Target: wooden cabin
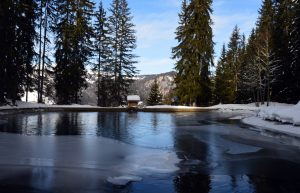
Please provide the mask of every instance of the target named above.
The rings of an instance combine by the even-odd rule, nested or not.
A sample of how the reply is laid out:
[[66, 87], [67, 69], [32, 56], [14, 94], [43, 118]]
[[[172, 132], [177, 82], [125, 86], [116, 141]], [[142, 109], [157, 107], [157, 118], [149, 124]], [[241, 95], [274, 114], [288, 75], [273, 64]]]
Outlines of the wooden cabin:
[[136, 95], [131, 95], [127, 96], [128, 109], [129, 108], [136, 108], [138, 107], [138, 103], [139, 103], [141, 99], [140, 100], [140, 96]]

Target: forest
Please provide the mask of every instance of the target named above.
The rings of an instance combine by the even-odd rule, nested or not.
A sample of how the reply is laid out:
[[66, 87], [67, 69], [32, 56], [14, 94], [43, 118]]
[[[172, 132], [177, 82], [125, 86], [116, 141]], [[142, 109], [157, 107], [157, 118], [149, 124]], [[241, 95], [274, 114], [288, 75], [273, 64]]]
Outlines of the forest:
[[1, 0], [0, 5], [0, 89], [0, 104], [7, 104], [9, 98], [13, 106], [24, 94], [28, 99], [28, 93], [34, 91], [38, 92], [38, 102], [43, 104], [45, 96], [54, 96], [57, 104], [79, 104], [82, 90], [87, 87], [87, 73], [90, 68], [97, 77], [97, 94], [99, 106], [120, 106], [125, 99], [131, 79], [138, 71], [134, 65], [136, 61], [133, 52], [136, 46], [136, 37], [130, 9], [126, 0], [113, 0], [109, 9], [109, 17], [101, 1], [97, 10], [94, 1], [88, 0]]
[[[79, 104], [82, 92], [87, 86], [88, 70], [96, 77], [97, 90], [97, 106], [119, 106], [124, 104], [134, 77], [138, 74], [137, 63], [137, 57], [134, 53], [137, 42], [135, 27], [130, 9], [127, 0], [113, 0], [107, 11], [100, 0], [98, 8], [93, 0], [0, 0], [0, 105], [13, 105], [24, 96], [27, 100], [29, 92], [37, 92], [37, 103], [44, 103], [45, 97], [50, 96], [55, 99], [55, 104]], [[178, 45], [171, 49], [176, 71], [175, 82], [176, 87], [172, 93], [172, 97], [178, 99], [178, 104], [190, 106], [206, 106], [221, 103], [246, 103], [267, 104], [271, 101], [296, 104], [300, 99], [299, 22], [299, 0], [263, 0], [259, 12], [259, 16], [250, 36], [246, 37], [237, 26], [234, 28], [228, 44], [224, 44], [216, 65], [213, 37], [212, 0], [183, 0], [179, 17], [179, 24], [174, 35]], [[153, 94], [157, 99], [162, 100], [157, 87]]]
[[175, 81], [176, 85], [176, 95], [180, 97], [180, 102], [187, 105], [205, 106], [209, 104], [246, 103], [267, 104], [271, 101], [296, 104], [300, 99], [300, 88], [299, 31], [299, 0], [263, 0], [259, 12], [259, 16], [250, 36], [251, 37], [245, 37], [237, 26], [234, 28], [228, 45], [224, 45], [219, 59], [217, 64], [213, 63], [214, 53], [214, 46], [212, 30], [213, 22], [211, 16], [213, 12], [212, 8], [212, 0], [199, 1], [199, 0], [186, 1], [184, 0], [182, 4], [182, 9], [179, 15], [180, 22], [176, 32], [176, 38], [179, 44], [172, 49], [173, 57], [176, 61], [176, 69], [177, 73]]

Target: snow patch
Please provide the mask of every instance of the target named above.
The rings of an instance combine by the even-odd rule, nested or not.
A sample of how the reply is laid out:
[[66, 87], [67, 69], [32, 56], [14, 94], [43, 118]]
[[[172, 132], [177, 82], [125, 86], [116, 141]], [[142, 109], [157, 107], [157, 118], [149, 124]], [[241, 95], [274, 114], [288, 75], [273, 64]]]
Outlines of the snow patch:
[[299, 137], [300, 139], [300, 128], [292, 125], [284, 124], [279, 124], [276, 122], [275, 122], [264, 120], [259, 117], [248, 117], [244, 119], [243, 118], [242, 122], [249, 125], [255, 126], [260, 128], [260, 130], [268, 130], [273, 132], [285, 134], [291, 136]]
[[295, 126], [300, 126], [300, 101], [297, 105], [291, 106], [286, 106], [278, 107], [280, 106], [272, 107], [266, 107], [261, 109], [258, 115], [259, 117], [265, 119], [263, 120], [278, 121], [284, 123], [289, 123], [294, 125]]
[[120, 168], [125, 173], [145, 174], [150, 173], [161, 173], [161, 174], [174, 172], [178, 170], [179, 168], [175, 165], [180, 162], [176, 154], [172, 152], [167, 152], [160, 150], [152, 150], [147, 151], [143, 150], [145, 151], [140, 151], [130, 155], [126, 156], [125, 160], [126, 164], [125, 168], [124, 166], [124, 162]]
[[231, 117], [230, 120], [240, 120], [246, 117], [244, 116], [233, 116], [235, 117]]
[[137, 95], [131, 95], [127, 96], [127, 101], [140, 101], [140, 97]]
[[120, 176], [118, 177], [109, 177], [108, 176], [107, 181], [110, 183], [114, 185], [120, 186], [124, 186], [130, 183], [131, 182], [137, 182], [142, 180], [142, 178], [137, 176]]

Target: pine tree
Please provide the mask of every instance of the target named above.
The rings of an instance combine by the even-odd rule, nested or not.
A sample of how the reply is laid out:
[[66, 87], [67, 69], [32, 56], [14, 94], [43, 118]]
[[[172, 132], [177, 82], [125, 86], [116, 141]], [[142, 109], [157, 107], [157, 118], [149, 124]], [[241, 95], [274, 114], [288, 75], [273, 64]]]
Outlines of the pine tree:
[[239, 29], [236, 25], [235, 28], [234, 28], [228, 45], [227, 58], [228, 65], [230, 69], [231, 76], [232, 78], [230, 82], [231, 82], [231, 89], [233, 89], [234, 94], [231, 99], [230, 102], [232, 102], [236, 101], [238, 89], [239, 81], [239, 75], [241, 63], [241, 58], [242, 42], [242, 38], [240, 34]]
[[128, 6], [127, 0], [113, 0], [110, 10], [111, 14], [109, 18], [109, 32], [111, 36], [112, 56], [112, 62], [114, 69], [114, 97], [113, 97], [115, 101], [113, 105], [120, 106], [125, 100], [126, 96], [128, 93], [128, 89], [133, 77], [137, 72], [136, 67], [133, 65], [137, 62], [135, 60], [136, 56], [132, 53], [136, 47], [136, 38], [135, 34], [134, 25], [132, 22], [132, 18], [130, 10]]
[[103, 7], [102, 1], [100, 1], [99, 9], [96, 14], [95, 33], [95, 44], [97, 60], [97, 63], [95, 63], [93, 69], [97, 74], [97, 102], [98, 106], [108, 106], [109, 104], [108, 100], [111, 98], [113, 92], [112, 89], [111, 75], [113, 72], [111, 65], [111, 50], [109, 45], [110, 41], [108, 31], [108, 22], [106, 17], [106, 13]]
[[291, 68], [292, 68], [293, 85], [292, 91], [293, 89], [293, 95], [291, 101], [293, 103], [297, 103], [300, 99], [300, 50], [300, 4], [299, 0], [295, 0], [297, 1], [294, 1], [293, 9], [295, 14], [294, 17], [291, 28], [291, 39], [289, 48], [290, 48], [292, 56], [292, 64]]
[[272, 97], [275, 101], [282, 102], [291, 103], [294, 95], [292, 85], [294, 85], [293, 79], [292, 68], [291, 63], [292, 65], [292, 56], [291, 51], [289, 45], [290, 40], [291, 42], [291, 34], [292, 30], [291, 26], [292, 24], [294, 11], [293, 10], [293, 0], [275, 0], [275, 4], [274, 7], [275, 9], [273, 38], [274, 54], [274, 61], [272, 64], [271, 68], [274, 69], [274, 79], [271, 84], [272, 88]]
[[[19, 54], [20, 56], [19, 67], [23, 65], [23, 69], [18, 69], [21, 71], [20, 74], [20, 82], [24, 82], [24, 88], [26, 96], [26, 101], [28, 101], [28, 92], [33, 90], [33, 85], [33, 78], [32, 80], [33, 68], [32, 61], [35, 54], [34, 47], [34, 41], [36, 37], [35, 26], [35, 15], [36, 3], [32, 0], [20, 0], [18, 8], [18, 22], [19, 30], [17, 30], [18, 36], [17, 45], [21, 48], [17, 51], [23, 54]], [[22, 71], [26, 73], [24, 75]]]
[[179, 25], [176, 30], [175, 35], [176, 33], [176, 40], [178, 41], [178, 45], [172, 49], [173, 59], [177, 60], [175, 68], [177, 72], [176, 75], [175, 79], [176, 89], [176, 94], [181, 97], [180, 98], [181, 103], [187, 104], [191, 104], [192, 102], [192, 94], [191, 89], [187, 87], [188, 83], [189, 83], [187, 79], [188, 75], [187, 71], [188, 61], [185, 59], [189, 57], [188, 56], [186, 39], [187, 23], [188, 21], [187, 4], [186, 0], [183, 0], [182, 4], [181, 13], [179, 13]]
[[258, 40], [257, 53], [258, 61], [260, 65], [262, 70], [261, 75], [262, 79], [261, 86], [262, 84], [261, 93], [261, 97], [262, 101], [260, 102], [264, 103], [265, 99], [266, 96], [267, 98], [267, 105], [269, 105], [270, 100], [271, 88], [270, 88], [272, 72], [271, 65], [272, 67], [273, 47], [272, 43], [273, 37], [273, 33], [272, 35], [273, 30], [274, 12], [272, 2], [272, 0], [264, 0], [261, 8], [259, 12], [259, 19], [257, 23], [257, 42]]
[[9, 20], [10, 16], [9, 16], [12, 12], [12, 10], [10, 10], [10, 6], [12, 6], [12, 1], [10, 0], [2, 0], [4, 1], [0, 1], [0, 35], [1, 33], [0, 40], [0, 48], [1, 46], [0, 53], [0, 105], [2, 105], [6, 103], [5, 97], [6, 87], [5, 88], [6, 78], [7, 60], [6, 60], [8, 53], [8, 45], [7, 38], [9, 26]]
[[159, 105], [162, 104], [162, 94], [160, 92], [158, 83], [156, 79], [155, 80], [153, 84], [152, 83], [151, 90], [149, 96], [147, 100], [147, 105], [151, 106], [155, 105]]
[[5, 103], [5, 97], [11, 99], [13, 104], [15, 104], [16, 100], [23, 96], [25, 91], [28, 92], [32, 86], [32, 73], [33, 69], [32, 64], [32, 60], [35, 53], [34, 52], [35, 26], [34, 27], [35, 16], [34, 12], [36, 5], [34, 1], [30, 0], [20, 0], [16, 1], [7, 0], [1, 1], [0, 8], [0, 13], [3, 17], [0, 18], [1, 26], [1, 43], [2, 49], [0, 58], [1, 68], [1, 76], [0, 80], [1, 84], [0, 93], [0, 103]]
[[89, 58], [92, 54], [92, 32], [91, 19], [93, 12], [93, 8], [94, 4], [88, 0], [78, 0], [74, 1], [66, 0], [58, 0], [57, 6], [58, 14], [57, 12], [58, 17], [55, 24], [54, 28], [56, 35], [56, 51], [55, 56], [57, 64], [55, 68], [55, 84], [57, 100], [58, 104], [65, 104], [78, 103], [83, 88], [87, 86], [86, 81], [87, 72], [86, 71], [85, 66], [89, 64]]
[[248, 85], [246, 84], [247, 80], [248, 67], [247, 62], [247, 49], [246, 38], [244, 34], [243, 33], [241, 40], [241, 46], [239, 56], [240, 65], [238, 75], [238, 88], [236, 102], [239, 103], [250, 103], [251, 101], [251, 91]]
[[213, 64], [213, 44], [212, 37], [213, 37], [211, 25], [212, 25], [211, 15], [212, 11], [211, 7], [212, 1], [210, 0], [193, 0], [187, 5], [184, 0], [182, 8], [182, 13], [179, 15], [180, 19], [179, 27], [177, 28], [176, 37], [179, 43], [178, 47], [173, 48], [173, 58], [177, 60], [176, 66], [177, 76], [176, 74], [177, 93], [182, 103], [191, 104], [195, 103], [198, 105], [207, 105], [211, 100], [212, 94], [210, 77], [210, 68]]
[[173, 59], [177, 60], [175, 68], [177, 72], [176, 75], [175, 79], [176, 89], [176, 93], [180, 98], [181, 103], [185, 104], [190, 105], [195, 101], [196, 96], [196, 91], [191, 88], [195, 88], [196, 87], [191, 85], [194, 84], [194, 81], [190, 80], [191, 77], [189, 76], [191, 72], [189, 70], [189, 64], [190, 66], [189, 60], [186, 59], [190, 57], [190, 55], [189, 57], [190, 52], [188, 52], [189, 46], [187, 42], [187, 34], [188, 26], [187, 28], [188, 20], [188, 14], [187, 5], [188, 7], [186, 0], [183, 0], [181, 13], [179, 13], [179, 25], [175, 33], [176, 35], [176, 40], [178, 41], [178, 45], [172, 49]]
[[215, 93], [216, 99], [215, 99], [217, 103], [223, 103], [227, 100], [225, 99], [226, 85], [225, 75], [226, 59], [226, 48], [225, 43], [223, 46], [221, 55], [217, 65], [216, 71], [215, 84]]
[[50, 87], [52, 87], [51, 83], [50, 78], [53, 74], [52, 62], [47, 51], [51, 43], [49, 38], [49, 34], [51, 33], [53, 24], [56, 16], [55, 11], [56, 0], [41, 0], [38, 7], [36, 15], [38, 15], [38, 29], [39, 33], [37, 42], [39, 47], [38, 52], [38, 57], [37, 59], [38, 63], [36, 71], [37, 71], [36, 83], [36, 87], [38, 95], [37, 100], [39, 103], [43, 103], [43, 96], [48, 92]]

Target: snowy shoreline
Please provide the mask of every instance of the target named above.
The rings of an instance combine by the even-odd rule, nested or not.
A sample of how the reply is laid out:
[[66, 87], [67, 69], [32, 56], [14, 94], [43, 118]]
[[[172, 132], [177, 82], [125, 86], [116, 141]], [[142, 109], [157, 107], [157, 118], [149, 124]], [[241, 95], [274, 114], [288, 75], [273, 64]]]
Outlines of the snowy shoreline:
[[[241, 114], [240, 116], [233, 117], [230, 119], [240, 119], [244, 123], [260, 129], [266, 130], [295, 137], [300, 138], [300, 102], [296, 105], [285, 104], [277, 103], [271, 103], [269, 107], [265, 106], [256, 107], [254, 103], [250, 104], [221, 104], [209, 107], [198, 107], [176, 106], [161, 105], [159, 106], [149, 106], [136, 110], [143, 112], [203, 112], [214, 111], [226, 113], [229, 112], [237, 112]], [[125, 107], [98, 107], [87, 105], [49, 105], [33, 103], [29, 103], [18, 101], [17, 105], [19, 105], [15, 107], [9, 106], [4, 106], [0, 107], [0, 113], [4, 114], [9, 113], [16, 113], [26, 111], [82, 111], [89, 112], [87, 111], [96, 112], [126, 112], [132, 110]]]

